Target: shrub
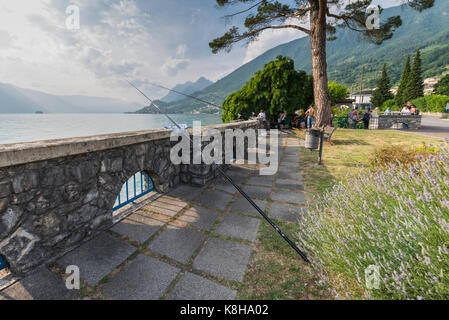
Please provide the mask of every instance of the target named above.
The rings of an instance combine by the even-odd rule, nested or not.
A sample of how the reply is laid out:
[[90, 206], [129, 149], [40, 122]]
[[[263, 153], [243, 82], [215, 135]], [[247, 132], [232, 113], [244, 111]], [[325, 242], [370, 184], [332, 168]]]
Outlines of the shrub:
[[432, 154], [436, 154], [436, 148], [430, 146], [424, 145], [422, 147], [414, 148], [405, 148], [401, 146], [396, 146], [393, 145], [389, 146], [384, 146], [375, 150], [372, 156], [367, 160], [372, 168], [385, 167], [391, 164], [398, 164], [399, 166], [408, 165], [413, 163], [417, 161], [418, 156], [426, 157]]
[[379, 109], [382, 109], [378, 111], [385, 111], [389, 106], [392, 111], [397, 111], [399, 109], [396, 105], [396, 101], [395, 99], [392, 99], [385, 101], [382, 108]]
[[430, 95], [413, 100], [412, 103], [416, 105], [420, 110], [422, 112], [432, 112], [441, 113], [445, 112], [445, 109], [448, 102], [449, 104], [449, 96], [435, 95]]
[[332, 108], [332, 110], [333, 114], [334, 112], [335, 117], [347, 117], [347, 113], [353, 109], [349, 108], [339, 107], [336, 107]]
[[[391, 164], [382, 170], [373, 171], [368, 170], [339, 183], [319, 197], [316, 206], [310, 206], [307, 214], [301, 219], [299, 228], [300, 244], [307, 252], [312, 262], [312, 266], [318, 270], [337, 296], [357, 297], [357, 290], [350, 286], [354, 284], [360, 291], [359, 297], [381, 299], [449, 299], [449, 145], [445, 144], [433, 155], [421, 159], [406, 167]], [[366, 271], [374, 266], [380, 270], [380, 287], [376, 289], [371, 288], [365, 279]]]

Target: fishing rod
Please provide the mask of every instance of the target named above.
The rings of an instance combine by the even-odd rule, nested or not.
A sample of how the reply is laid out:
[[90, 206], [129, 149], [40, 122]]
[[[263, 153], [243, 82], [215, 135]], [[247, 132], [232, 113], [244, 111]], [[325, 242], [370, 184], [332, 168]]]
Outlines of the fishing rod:
[[285, 133], [294, 137], [305, 141], [305, 139], [294, 134], [288, 131], [284, 130], [280, 130], [280, 131]]
[[[301, 257], [305, 262], [310, 262], [306, 255], [286, 236], [283, 232], [265, 213], [231, 178], [226, 173], [223, 169], [214, 162], [212, 164], [227, 181], [232, 184], [235, 189], [249, 202], [268, 223], [278, 232], [281, 236]], [[189, 139], [192, 144], [193, 141], [189, 134], [186, 133], [186, 131], [182, 130], [181, 126], [179, 125], [151, 99], [144, 93], [133, 84], [128, 81], [128, 83], [147, 99], [151, 102], [150, 106], [154, 106], [157, 110], [163, 114]]]
[[222, 106], [217, 105], [191, 95], [183, 93], [173, 89], [171, 89], [155, 83], [151, 83], [149, 84], [157, 87], [162, 88], [169, 91], [177, 93], [177, 94], [185, 96], [189, 98], [194, 99], [198, 101], [202, 102], [206, 104], [220, 108], [222, 108]]

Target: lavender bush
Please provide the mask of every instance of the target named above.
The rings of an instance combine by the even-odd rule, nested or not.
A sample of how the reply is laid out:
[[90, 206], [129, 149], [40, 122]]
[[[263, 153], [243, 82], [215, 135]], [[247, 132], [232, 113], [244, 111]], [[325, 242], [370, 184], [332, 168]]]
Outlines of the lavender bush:
[[[418, 157], [414, 164], [405, 166], [394, 164], [375, 171], [367, 170], [338, 184], [317, 199], [317, 206], [309, 208], [309, 213], [300, 222], [300, 244], [309, 252], [314, 266], [329, 284], [337, 297], [356, 297], [356, 290], [348, 285], [356, 283], [361, 292], [361, 298], [388, 299], [449, 299], [449, 143], [440, 146], [435, 154], [427, 157]], [[373, 288], [365, 278], [365, 271], [374, 265], [380, 272], [380, 288]]]

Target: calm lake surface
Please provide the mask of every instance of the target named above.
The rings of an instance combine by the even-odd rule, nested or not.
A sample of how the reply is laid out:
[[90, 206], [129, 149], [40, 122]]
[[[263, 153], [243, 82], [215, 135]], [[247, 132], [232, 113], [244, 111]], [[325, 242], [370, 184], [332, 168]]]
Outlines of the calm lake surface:
[[[5, 144], [43, 140], [88, 136], [93, 135], [144, 130], [160, 128], [172, 125], [168, 119], [163, 115], [141, 114], [0, 114], [0, 144]], [[203, 126], [221, 123], [221, 115], [199, 114], [192, 115], [176, 114], [170, 116], [179, 124], [186, 124], [192, 127], [193, 121], [200, 121]]]

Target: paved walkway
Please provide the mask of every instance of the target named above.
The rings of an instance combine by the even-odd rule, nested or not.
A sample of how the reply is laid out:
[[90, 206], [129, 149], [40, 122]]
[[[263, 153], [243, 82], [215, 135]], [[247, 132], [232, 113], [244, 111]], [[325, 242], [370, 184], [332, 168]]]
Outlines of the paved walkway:
[[[105, 299], [190, 299], [194, 300], [235, 299], [239, 283], [243, 280], [247, 265], [250, 259], [260, 224], [265, 222], [249, 204], [231, 185], [220, 178], [205, 187], [199, 188], [183, 185], [143, 207], [103, 233], [61, 258], [55, 263], [40, 268], [34, 273], [0, 292], [0, 299]], [[253, 166], [233, 166], [228, 172], [272, 219], [295, 222], [302, 215], [305, 202], [299, 164], [299, 140], [283, 135], [282, 140], [280, 169], [275, 176], [260, 176]], [[82, 282], [82, 291], [65, 289], [65, 268], [70, 265], [79, 266]]]

